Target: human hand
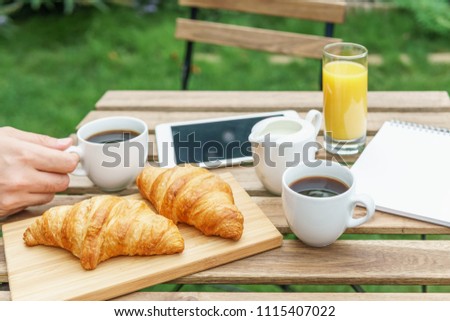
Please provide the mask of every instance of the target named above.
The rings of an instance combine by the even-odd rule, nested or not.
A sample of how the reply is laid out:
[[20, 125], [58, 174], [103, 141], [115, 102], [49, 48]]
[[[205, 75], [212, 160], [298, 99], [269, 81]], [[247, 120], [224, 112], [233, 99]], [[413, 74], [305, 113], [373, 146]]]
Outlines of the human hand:
[[78, 155], [63, 151], [72, 145], [72, 138], [59, 139], [37, 134], [21, 131], [11, 127], [0, 127], [0, 217], [18, 212], [29, 206], [43, 204], [51, 201], [55, 193], [63, 191], [69, 186], [69, 173], [75, 169], [79, 161]]

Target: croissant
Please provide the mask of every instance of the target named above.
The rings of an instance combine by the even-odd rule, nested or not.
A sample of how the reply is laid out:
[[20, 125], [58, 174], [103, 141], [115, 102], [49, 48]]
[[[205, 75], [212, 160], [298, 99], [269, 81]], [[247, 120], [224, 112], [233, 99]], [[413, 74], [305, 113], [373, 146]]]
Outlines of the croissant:
[[188, 165], [169, 168], [146, 167], [137, 178], [137, 185], [142, 196], [150, 201], [160, 214], [170, 219], [175, 223], [182, 222], [193, 226], [206, 235], [214, 235], [229, 239], [239, 240], [243, 232], [243, 216], [235, 205], [231, 187], [219, 177], [205, 169]]
[[113, 257], [121, 255], [141, 255], [172, 254], [181, 252], [184, 248], [184, 241], [175, 224], [166, 218], [152, 212], [144, 201], [127, 199], [115, 196], [105, 195], [85, 200], [70, 206], [59, 206], [51, 208], [33, 222], [24, 233], [23, 238], [27, 246], [44, 245], [60, 247], [69, 251], [79, 258], [83, 268], [87, 270], [95, 269], [99, 263]]

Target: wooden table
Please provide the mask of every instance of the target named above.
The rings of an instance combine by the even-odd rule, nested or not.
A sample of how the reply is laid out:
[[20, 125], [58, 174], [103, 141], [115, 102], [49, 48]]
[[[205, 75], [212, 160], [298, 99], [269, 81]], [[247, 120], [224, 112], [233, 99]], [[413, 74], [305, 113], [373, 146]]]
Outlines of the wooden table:
[[[375, 234], [388, 236], [393, 234], [416, 235], [450, 235], [449, 228], [400, 217], [378, 211], [371, 221], [359, 227], [349, 229], [345, 233], [358, 234], [358, 239], [340, 240], [328, 247], [321, 249], [310, 248], [295, 240], [285, 240], [280, 248], [191, 275], [174, 280], [170, 284], [258, 284], [295, 285], [301, 284], [360, 285], [450, 285], [450, 241], [444, 237], [437, 240], [420, 240], [420, 236], [413, 240], [366, 237]], [[288, 109], [295, 109], [303, 117], [310, 108], [321, 110], [322, 102], [322, 92], [228, 92], [134, 91], [108, 91], [98, 102], [95, 109], [82, 120], [80, 125], [97, 118], [116, 115], [134, 116], [145, 120], [149, 124], [150, 138], [154, 143], [154, 128], [158, 123]], [[368, 135], [373, 136], [385, 120], [394, 119], [450, 128], [450, 102], [447, 92], [369, 92]], [[179, 300], [188, 299], [213, 300], [450, 300], [450, 293], [233, 293], [224, 291], [220, 293], [199, 293], [187, 292], [147, 293], [137, 292], [118, 299], [124, 300]], [[217, 168], [215, 172], [231, 172], [282, 234], [289, 234], [290, 230], [284, 217], [280, 197], [276, 197], [267, 192], [257, 178], [252, 167]], [[73, 177], [69, 188], [64, 194], [58, 195], [51, 204], [31, 208], [0, 223], [15, 221], [38, 215], [51, 206], [70, 203], [89, 197], [101, 191], [86, 178]], [[0, 299], [9, 300], [7, 272], [2, 239], [0, 237]], [[121, 194], [130, 194], [138, 191], [133, 185]], [[158, 158], [154, 149], [149, 151], [150, 161]], [[318, 158], [330, 157], [321, 150]], [[354, 161], [355, 157], [345, 159], [350, 163]]]

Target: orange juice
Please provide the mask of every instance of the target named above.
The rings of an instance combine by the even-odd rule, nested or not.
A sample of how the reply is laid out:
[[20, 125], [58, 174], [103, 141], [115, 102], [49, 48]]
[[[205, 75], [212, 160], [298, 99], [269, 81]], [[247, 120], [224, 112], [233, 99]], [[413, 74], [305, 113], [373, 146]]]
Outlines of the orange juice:
[[366, 134], [368, 72], [366, 67], [358, 63], [343, 60], [326, 63], [323, 68], [324, 118], [325, 116], [325, 129], [329, 136], [336, 140], [352, 140], [362, 137]]

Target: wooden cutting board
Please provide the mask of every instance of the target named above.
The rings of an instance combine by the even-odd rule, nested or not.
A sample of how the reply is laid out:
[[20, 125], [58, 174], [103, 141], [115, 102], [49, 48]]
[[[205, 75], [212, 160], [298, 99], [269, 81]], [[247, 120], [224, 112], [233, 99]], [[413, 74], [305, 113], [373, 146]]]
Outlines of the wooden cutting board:
[[81, 266], [79, 260], [66, 250], [44, 246], [27, 247], [22, 240], [23, 231], [33, 222], [34, 218], [3, 225], [3, 236], [10, 288], [12, 300], [103, 300], [112, 298], [150, 286], [168, 281], [258, 253], [280, 246], [282, 242], [282, 236], [265, 215], [244, 190], [229, 173], [220, 175], [232, 188], [236, 204], [244, 216], [244, 231], [242, 237], [238, 242], [217, 237], [207, 237], [188, 225], [180, 224], [179, 228], [185, 240], [185, 249], [181, 254], [146, 257], [116, 257], [99, 264], [95, 270], [85, 271]]

